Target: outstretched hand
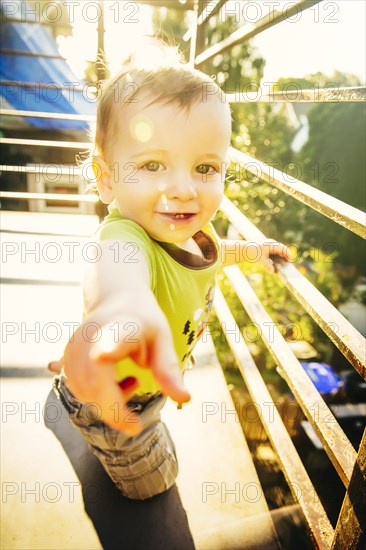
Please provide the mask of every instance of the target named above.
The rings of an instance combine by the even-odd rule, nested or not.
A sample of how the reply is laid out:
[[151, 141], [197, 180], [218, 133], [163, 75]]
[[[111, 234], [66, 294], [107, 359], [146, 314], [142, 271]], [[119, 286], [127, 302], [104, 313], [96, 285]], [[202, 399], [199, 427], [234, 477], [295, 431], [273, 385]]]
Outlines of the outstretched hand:
[[[63, 363], [67, 387], [75, 397], [84, 403], [96, 403], [99, 407], [101, 420], [113, 428], [124, 432], [132, 436], [136, 435], [141, 431], [142, 425], [140, 418], [128, 408], [127, 403], [138, 387], [138, 380], [130, 385], [121, 386], [116, 380], [116, 361], [129, 357], [142, 367], [151, 369], [163, 393], [180, 404], [189, 401], [190, 396], [183, 382], [171, 335], [155, 323], [146, 324], [139, 332], [139, 337], [136, 341], [131, 342], [121, 339], [115, 342], [113, 337], [114, 333], [108, 324], [94, 329], [101, 331], [101, 337], [93, 344], [93, 335], [88, 332], [88, 342], [83, 331], [85, 323], [79, 327], [66, 347]], [[55, 362], [56, 366], [60, 366], [60, 362]]]
[[226, 267], [244, 262], [251, 264], [259, 262], [271, 273], [275, 273], [277, 270], [275, 263], [280, 263], [293, 260], [292, 254], [289, 248], [285, 245], [272, 239], [267, 239], [262, 241], [250, 241], [226, 239], [221, 241], [221, 258], [222, 266]]

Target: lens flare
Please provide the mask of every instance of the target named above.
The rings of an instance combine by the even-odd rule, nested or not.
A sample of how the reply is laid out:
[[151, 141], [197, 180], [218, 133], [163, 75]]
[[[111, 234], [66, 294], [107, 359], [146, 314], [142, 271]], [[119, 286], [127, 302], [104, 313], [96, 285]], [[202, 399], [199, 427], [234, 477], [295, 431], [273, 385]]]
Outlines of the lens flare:
[[164, 210], [168, 212], [169, 210], [168, 201], [167, 197], [165, 193], [162, 193], [161, 197], [161, 201], [164, 207]]
[[130, 131], [133, 138], [138, 141], [142, 143], [146, 143], [146, 142], [150, 141], [153, 135], [153, 126], [151, 121], [145, 116], [138, 114], [131, 119], [130, 126]]

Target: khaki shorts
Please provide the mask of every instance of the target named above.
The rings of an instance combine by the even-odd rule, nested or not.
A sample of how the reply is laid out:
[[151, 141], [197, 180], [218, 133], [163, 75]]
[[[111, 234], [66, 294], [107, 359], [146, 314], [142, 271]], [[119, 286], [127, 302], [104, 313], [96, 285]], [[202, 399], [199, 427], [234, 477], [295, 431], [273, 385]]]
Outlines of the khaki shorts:
[[137, 396], [129, 401], [128, 408], [138, 414], [143, 422], [144, 429], [138, 436], [132, 437], [111, 428], [102, 422], [96, 413], [96, 407], [92, 404], [84, 404], [77, 400], [66, 387], [63, 372], [54, 378], [53, 384], [55, 392], [69, 414], [70, 420], [74, 426], [86, 440], [92, 452], [97, 456], [107, 473], [122, 493], [128, 498], [142, 500], [152, 497], [169, 489], [174, 483], [178, 473], [178, 466], [175, 447], [166, 425], [161, 421], [160, 412], [167, 399], [161, 394]]

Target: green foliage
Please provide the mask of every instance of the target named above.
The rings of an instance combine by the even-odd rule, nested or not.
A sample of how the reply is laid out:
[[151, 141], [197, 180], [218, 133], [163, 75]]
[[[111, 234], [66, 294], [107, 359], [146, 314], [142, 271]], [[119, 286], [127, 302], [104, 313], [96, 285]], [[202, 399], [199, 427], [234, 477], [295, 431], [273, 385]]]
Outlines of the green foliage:
[[[366, 145], [365, 122], [365, 105], [361, 103], [318, 103], [308, 112], [309, 128], [309, 137], [307, 142], [294, 159], [301, 171], [303, 180], [332, 196], [362, 210], [366, 208], [366, 197], [365, 186], [366, 172], [365, 155]], [[303, 221], [303, 235], [310, 245], [325, 248], [334, 243], [338, 251], [337, 263], [355, 267], [358, 273], [365, 274], [366, 269], [362, 239], [310, 209], [305, 209]], [[320, 86], [331, 86], [335, 87], [360, 85], [359, 81], [355, 76], [336, 73], [330, 78], [318, 73], [298, 83], [308, 87], [320, 82]], [[282, 88], [291, 79], [281, 79], [278, 85]]]
[[298, 156], [298, 161], [302, 163], [305, 177], [317, 187], [330, 194], [358, 208], [365, 204], [365, 187], [362, 183], [365, 179], [365, 160], [364, 156], [365, 148], [365, 105], [356, 103], [337, 104], [330, 103], [316, 105], [309, 113], [309, 122], [310, 128], [309, 139]]

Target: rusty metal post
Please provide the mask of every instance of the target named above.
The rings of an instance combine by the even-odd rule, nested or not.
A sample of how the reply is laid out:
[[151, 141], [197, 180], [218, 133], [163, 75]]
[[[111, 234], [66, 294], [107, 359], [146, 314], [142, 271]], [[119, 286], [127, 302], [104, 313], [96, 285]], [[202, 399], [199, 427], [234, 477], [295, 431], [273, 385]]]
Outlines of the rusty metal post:
[[98, 34], [97, 59], [96, 64], [96, 69], [98, 81], [106, 79], [107, 74], [105, 66], [106, 61], [105, 56], [104, 35], [105, 31], [104, 24], [104, 0], [100, 0], [98, 2], [100, 10], [99, 9], [100, 16], [98, 20], [97, 30]]
[[[196, 48], [196, 55], [197, 55], [203, 51], [204, 51], [205, 47], [205, 39], [206, 21], [203, 21], [202, 24], [197, 27]], [[205, 5], [205, 4], [203, 0], [199, 0], [198, 5], [198, 16], [203, 12]]]
[[332, 550], [360, 550], [366, 547], [366, 429], [365, 429], [351, 478], [341, 509], [338, 519], [332, 545]]
[[198, 25], [198, 19], [204, 8], [204, 4], [203, 0], [194, 0], [194, 14], [195, 20], [194, 25], [191, 36], [190, 57], [189, 63], [193, 68], [195, 65], [195, 60], [196, 56], [204, 50], [205, 46], [205, 37], [204, 37], [206, 22], [204, 22], [200, 25]]

